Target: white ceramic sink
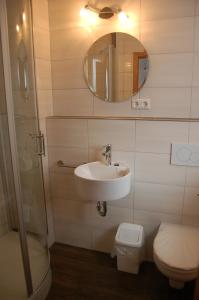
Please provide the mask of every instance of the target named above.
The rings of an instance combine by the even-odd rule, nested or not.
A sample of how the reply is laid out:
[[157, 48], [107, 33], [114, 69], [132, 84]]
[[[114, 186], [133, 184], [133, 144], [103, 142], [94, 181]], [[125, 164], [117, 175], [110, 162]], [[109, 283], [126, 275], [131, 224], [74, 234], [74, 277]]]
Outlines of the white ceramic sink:
[[109, 166], [97, 161], [78, 166], [74, 172], [76, 176], [77, 191], [80, 196], [81, 197], [86, 200], [97, 201], [110, 201], [117, 200], [123, 198], [129, 194], [131, 185], [131, 174], [130, 169], [126, 166], [121, 164], [118, 166], [113, 165]]

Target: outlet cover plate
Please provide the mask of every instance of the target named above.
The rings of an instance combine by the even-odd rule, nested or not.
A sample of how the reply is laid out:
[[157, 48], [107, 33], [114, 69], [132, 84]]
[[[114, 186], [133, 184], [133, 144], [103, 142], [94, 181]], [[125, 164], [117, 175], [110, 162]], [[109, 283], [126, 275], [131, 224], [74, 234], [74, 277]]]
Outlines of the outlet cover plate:
[[133, 99], [132, 102], [132, 109], [137, 110], [150, 110], [151, 108], [151, 100], [148, 98], [144, 98], [146, 99]]

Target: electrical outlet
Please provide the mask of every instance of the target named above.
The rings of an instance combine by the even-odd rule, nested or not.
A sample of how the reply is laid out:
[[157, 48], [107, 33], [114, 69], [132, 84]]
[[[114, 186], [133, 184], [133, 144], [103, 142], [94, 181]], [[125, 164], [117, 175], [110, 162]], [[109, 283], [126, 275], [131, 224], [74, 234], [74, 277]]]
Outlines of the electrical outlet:
[[145, 99], [138, 99], [132, 100], [132, 108], [136, 110], [147, 110], [151, 109], [151, 100], [147, 98]]
[[142, 109], [149, 110], [151, 109], [151, 100], [149, 99], [143, 99], [142, 102]]

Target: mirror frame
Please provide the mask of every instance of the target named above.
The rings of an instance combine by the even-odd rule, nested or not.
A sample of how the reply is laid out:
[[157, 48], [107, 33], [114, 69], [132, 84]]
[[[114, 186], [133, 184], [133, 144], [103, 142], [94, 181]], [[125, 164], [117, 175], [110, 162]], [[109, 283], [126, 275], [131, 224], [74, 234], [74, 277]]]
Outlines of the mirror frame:
[[[92, 94], [97, 98], [107, 103], [121, 103], [126, 101], [130, 101], [132, 97], [138, 94], [139, 92], [143, 87], [148, 77], [150, 66], [150, 62], [148, 53], [146, 49], [143, 45], [140, 40], [133, 36], [128, 33], [117, 31], [119, 32], [111, 32], [101, 36], [92, 43], [90, 47], [89, 47], [83, 60], [83, 75], [86, 85], [89, 89]], [[134, 51], [133, 56], [136, 60], [133, 59], [133, 70], [135, 67], [137, 71], [139, 68], [139, 58], [148, 58], [148, 63], [147, 74], [142, 83], [140, 87], [138, 87], [138, 80], [134, 80], [136, 79], [135, 78], [133, 75], [133, 88], [135, 85], [135, 92], [133, 91], [134, 92], [127, 97], [129, 98], [125, 98], [119, 101], [109, 101], [104, 98], [103, 98], [94, 91], [92, 86], [88, 80], [86, 74], [87, 72], [86, 67], [86, 63], [88, 60], [88, 53], [92, 46], [100, 39], [107, 35], [109, 35], [113, 33], [121, 33], [129, 36], [137, 40], [143, 47], [144, 51], [142, 52], [135, 52]], [[138, 79], [138, 72], [136, 72], [136, 78]]]

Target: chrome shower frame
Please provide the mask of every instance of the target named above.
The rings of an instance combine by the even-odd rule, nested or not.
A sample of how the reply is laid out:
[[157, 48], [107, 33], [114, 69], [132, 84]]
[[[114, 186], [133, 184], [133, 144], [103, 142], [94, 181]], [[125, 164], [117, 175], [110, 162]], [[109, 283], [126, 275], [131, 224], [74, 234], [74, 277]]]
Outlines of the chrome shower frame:
[[20, 179], [19, 166], [17, 158], [17, 152], [18, 154], [17, 146], [15, 129], [14, 110], [13, 104], [12, 81], [11, 75], [10, 56], [9, 44], [8, 35], [8, 26], [7, 17], [6, 0], [0, 0], [0, 27], [2, 43], [2, 49], [4, 70], [5, 86], [6, 100], [7, 108], [8, 124], [10, 143], [12, 164], [13, 170], [16, 199], [17, 209], [18, 213], [19, 231], [22, 258], [27, 291], [27, 300], [43, 300], [47, 295], [51, 285], [52, 277], [51, 273], [50, 264], [47, 272], [44, 276], [43, 280], [40, 284], [39, 288], [34, 292], [33, 287], [31, 273], [30, 262], [28, 250], [26, 232], [24, 224], [24, 219], [22, 203], [21, 199], [22, 191]]

